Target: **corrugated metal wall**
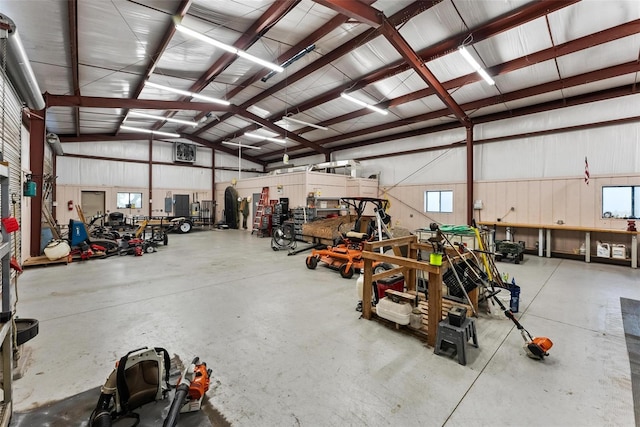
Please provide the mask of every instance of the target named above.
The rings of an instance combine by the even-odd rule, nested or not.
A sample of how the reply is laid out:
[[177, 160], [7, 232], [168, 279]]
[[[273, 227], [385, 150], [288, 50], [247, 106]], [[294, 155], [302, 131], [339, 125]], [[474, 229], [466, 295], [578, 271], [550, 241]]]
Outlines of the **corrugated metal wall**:
[[[15, 207], [15, 217], [20, 220], [21, 216], [22, 184], [21, 151], [21, 134], [22, 128], [21, 124], [22, 104], [4, 72], [0, 71], [0, 78], [1, 82], [0, 95], [0, 103], [1, 107], [0, 116], [0, 149], [2, 153], [3, 160], [9, 162], [10, 180], [10, 199], [16, 200]], [[21, 248], [20, 233], [15, 233], [12, 237], [14, 241], [12, 251], [17, 258], [20, 259]]]

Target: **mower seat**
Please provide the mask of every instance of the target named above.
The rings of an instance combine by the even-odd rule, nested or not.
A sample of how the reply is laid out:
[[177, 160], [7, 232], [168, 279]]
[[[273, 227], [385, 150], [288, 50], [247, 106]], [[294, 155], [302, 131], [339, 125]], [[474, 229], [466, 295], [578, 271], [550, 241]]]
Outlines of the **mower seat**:
[[349, 240], [353, 242], [360, 242], [365, 241], [369, 239], [369, 235], [367, 233], [363, 233], [354, 231], [350, 231], [346, 233], [345, 237]]

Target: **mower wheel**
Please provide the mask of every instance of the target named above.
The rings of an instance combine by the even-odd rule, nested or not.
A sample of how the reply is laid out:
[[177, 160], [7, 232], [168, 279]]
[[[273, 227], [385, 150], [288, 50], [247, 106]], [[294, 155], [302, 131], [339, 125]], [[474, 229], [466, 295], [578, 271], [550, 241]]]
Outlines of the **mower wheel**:
[[180, 225], [179, 227], [179, 231], [183, 234], [189, 233], [191, 231], [192, 227], [192, 226], [191, 222], [187, 221], [183, 221]]
[[312, 270], [316, 268], [318, 264], [318, 258], [314, 256], [308, 256], [306, 259], [306, 265], [308, 269], [312, 269]]
[[150, 245], [146, 247], [146, 253], [151, 253], [155, 252], [155, 250], [154, 246]]
[[344, 264], [339, 267], [340, 276], [346, 279], [349, 279], [353, 277], [354, 271], [353, 267], [347, 263]]
[[164, 233], [163, 238], [163, 245], [166, 246], [168, 245], [168, 237], [167, 233]]

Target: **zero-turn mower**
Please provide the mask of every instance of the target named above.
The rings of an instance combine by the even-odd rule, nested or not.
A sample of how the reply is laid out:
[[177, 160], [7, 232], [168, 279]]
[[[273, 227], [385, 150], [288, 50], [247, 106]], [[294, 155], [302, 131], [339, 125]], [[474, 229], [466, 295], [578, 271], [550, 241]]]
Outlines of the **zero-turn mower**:
[[[353, 197], [351, 198], [340, 198], [342, 202], [354, 208], [357, 215], [354, 230], [344, 232], [341, 228], [344, 224], [338, 226], [339, 237], [333, 246], [329, 246], [325, 249], [314, 249], [306, 259], [306, 267], [314, 270], [321, 261], [329, 267], [338, 270], [343, 278], [351, 279], [355, 271], [359, 271], [364, 268], [364, 261], [361, 254], [367, 241], [382, 240], [389, 235], [386, 224], [390, 223], [390, 216], [385, 213], [389, 202], [385, 199], [362, 197]], [[375, 222], [369, 221], [369, 217], [362, 217], [368, 203], [374, 204]], [[391, 267], [378, 261], [373, 263], [374, 273], [381, 269], [385, 270]]]

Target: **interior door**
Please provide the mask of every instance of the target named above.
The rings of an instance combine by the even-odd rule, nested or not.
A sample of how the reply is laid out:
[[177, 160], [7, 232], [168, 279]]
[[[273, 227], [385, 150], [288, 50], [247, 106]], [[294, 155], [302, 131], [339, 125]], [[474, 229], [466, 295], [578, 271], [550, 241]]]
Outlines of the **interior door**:
[[81, 191], [81, 206], [86, 219], [89, 221], [89, 218], [96, 215], [105, 213], [105, 191]]
[[190, 204], [189, 195], [180, 195], [176, 194], [174, 197], [174, 212], [173, 216], [180, 217], [191, 217], [190, 208]]

